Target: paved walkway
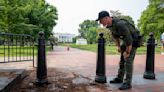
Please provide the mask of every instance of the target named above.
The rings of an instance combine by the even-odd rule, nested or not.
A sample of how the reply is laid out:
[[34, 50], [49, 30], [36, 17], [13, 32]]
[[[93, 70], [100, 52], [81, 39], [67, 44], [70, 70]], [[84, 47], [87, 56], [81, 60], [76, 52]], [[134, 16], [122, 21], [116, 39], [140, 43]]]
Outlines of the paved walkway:
[[[47, 58], [47, 67], [50, 68], [55, 68], [60, 69], [66, 71], [74, 72], [77, 74], [79, 74], [92, 79], [94, 80], [96, 69], [96, 62], [97, 54], [93, 52], [85, 51], [84, 51], [77, 49], [70, 48], [70, 49], [68, 52], [66, 47], [56, 46], [54, 49], [54, 51], [48, 53]], [[124, 92], [163, 92], [164, 88], [164, 55], [156, 54], [155, 59], [155, 68], [156, 80], [149, 80], [143, 79], [143, 74], [145, 70], [146, 59], [146, 55], [136, 55], [134, 63], [134, 69], [133, 80], [132, 84], [133, 88], [130, 90]], [[108, 83], [104, 84], [112, 88], [113, 92], [122, 92], [118, 90], [118, 87], [121, 85], [114, 85], [109, 83], [109, 80], [116, 76], [118, 68], [119, 59], [119, 55], [106, 55], [106, 74], [108, 82]], [[8, 63], [4, 64], [5, 63], [0, 64], [0, 69], [33, 69], [32, 64], [32, 62], [27, 61], [23, 63], [21, 62]]]
[[[96, 62], [97, 54], [93, 52], [78, 50], [80, 49], [75, 49], [71, 48], [68, 52], [66, 47], [62, 47], [59, 46], [55, 47], [53, 52], [49, 52], [47, 58], [48, 67], [52, 67], [65, 69], [67, 71], [71, 71], [87, 77], [94, 79], [95, 75], [96, 67]], [[155, 68], [156, 80], [149, 80], [143, 79], [143, 74], [145, 70], [146, 59], [146, 55], [136, 55], [134, 63], [134, 69], [133, 80], [132, 84], [133, 88], [127, 92], [163, 92], [164, 88], [164, 56], [159, 54], [156, 54], [155, 57]], [[108, 85], [114, 89], [112, 90], [117, 92], [120, 91], [116, 89], [121, 85], [114, 85], [109, 83], [109, 80], [113, 78], [117, 73], [119, 60], [119, 55], [106, 55], [106, 74], [108, 82], [106, 85]]]

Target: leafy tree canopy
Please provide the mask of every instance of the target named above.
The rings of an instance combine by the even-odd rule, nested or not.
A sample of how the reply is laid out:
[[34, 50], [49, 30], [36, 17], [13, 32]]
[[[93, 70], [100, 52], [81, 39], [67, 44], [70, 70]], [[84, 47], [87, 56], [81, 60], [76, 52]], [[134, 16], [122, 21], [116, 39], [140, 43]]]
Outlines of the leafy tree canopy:
[[86, 39], [87, 39], [88, 43], [90, 43], [91, 44], [96, 42], [97, 33], [96, 30], [97, 29], [99, 25], [96, 21], [92, 20], [85, 20], [80, 24], [79, 25], [79, 29], [78, 30], [80, 34], [80, 36]]
[[46, 39], [47, 39], [52, 32], [53, 27], [56, 25], [56, 20], [58, 19], [57, 14], [57, 9], [53, 6], [50, 5], [45, 2], [45, 0], [0, 0], [0, 32], [12, 33], [21, 34], [29, 34], [33, 36], [34, 37], [38, 36], [39, 31], [44, 31]]
[[141, 32], [145, 34], [147, 37], [151, 31], [152, 32], [153, 32], [155, 36], [155, 38], [158, 38], [159, 40], [160, 36], [160, 35], [163, 31], [164, 33], [164, 0], [149, 0], [149, 4], [146, 9], [146, 10], [143, 11], [141, 16], [138, 22], [138, 27], [140, 28]]
[[125, 19], [131, 23], [135, 25], [133, 20], [131, 16], [126, 15], [122, 15], [122, 13], [117, 10], [116, 11], [112, 10], [110, 12], [112, 17], [117, 17], [123, 19]]

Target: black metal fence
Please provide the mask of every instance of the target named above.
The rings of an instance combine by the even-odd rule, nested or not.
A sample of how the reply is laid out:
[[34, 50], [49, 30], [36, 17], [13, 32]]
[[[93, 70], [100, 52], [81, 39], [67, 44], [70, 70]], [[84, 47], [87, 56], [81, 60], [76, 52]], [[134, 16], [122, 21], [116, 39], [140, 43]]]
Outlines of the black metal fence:
[[24, 34], [18, 34], [4, 33], [0, 33], [0, 63], [14, 62], [27, 61], [33, 61], [33, 66], [34, 64], [34, 43], [32, 37], [32, 36]]

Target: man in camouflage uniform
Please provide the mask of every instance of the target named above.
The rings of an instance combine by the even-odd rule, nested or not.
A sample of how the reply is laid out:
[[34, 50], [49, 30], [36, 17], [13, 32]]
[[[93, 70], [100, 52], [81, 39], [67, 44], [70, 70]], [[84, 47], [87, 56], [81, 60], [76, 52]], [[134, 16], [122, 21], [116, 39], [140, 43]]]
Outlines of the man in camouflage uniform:
[[[136, 31], [135, 28], [131, 27], [126, 21], [116, 18], [110, 17], [108, 12], [106, 11], [101, 11], [100, 13], [99, 11], [98, 19], [95, 21], [99, 21], [102, 25], [110, 30], [114, 39], [115, 39], [116, 46], [118, 47], [118, 52], [122, 53], [121, 54], [120, 60], [118, 73], [117, 77], [110, 81], [110, 83], [123, 83], [119, 89], [122, 90], [130, 89], [132, 87], [131, 84], [132, 80], [133, 64], [134, 59], [137, 48], [137, 47], [133, 45], [133, 42], [134, 40], [132, 36], [131, 32], [135, 32]], [[124, 77], [125, 75], [125, 79]]]

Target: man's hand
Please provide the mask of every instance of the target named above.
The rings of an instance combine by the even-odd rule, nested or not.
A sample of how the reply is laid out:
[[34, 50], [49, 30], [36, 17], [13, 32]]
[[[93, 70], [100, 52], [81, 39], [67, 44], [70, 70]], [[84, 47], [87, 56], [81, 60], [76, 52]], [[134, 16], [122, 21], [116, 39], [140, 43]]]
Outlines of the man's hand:
[[121, 48], [122, 47], [118, 46], [118, 52], [121, 52]]
[[162, 40], [162, 43], [164, 43], [164, 40]]
[[115, 43], [118, 48], [117, 47], [118, 52], [121, 52], [120, 42], [118, 38], [115, 38]]
[[123, 53], [124, 59], [126, 59], [130, 56], [131, 48], [132, 50], [132, 45], [130, 45], [126, 47], [126, 51]]
[[130, 53], [127, 53], [126, 50], [123, 54], [125, 60], [126, 59], [130, 56]]

